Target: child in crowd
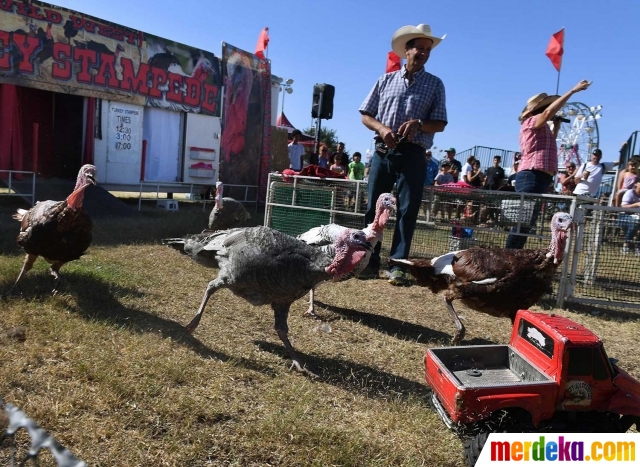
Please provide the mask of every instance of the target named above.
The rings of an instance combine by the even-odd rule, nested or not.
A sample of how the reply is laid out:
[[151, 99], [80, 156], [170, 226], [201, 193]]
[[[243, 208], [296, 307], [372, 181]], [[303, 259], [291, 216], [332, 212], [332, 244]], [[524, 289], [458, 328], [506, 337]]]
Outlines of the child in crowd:
[[346, 173], [346, 168], [341, 163], [341, 155], [337, 153], [335, 153], [333, 159], [333, 164], [330, 166], [330, 170], [340, 175], [345, 175]]
[[[434, 182], [434, 186], [439, 186], [444, 185], [450, 183], [454, 183], [454, 179], [451, 173], [450, 174], [451, 164], [446, 161], [441, 165], [440, 172], [436, 176]], [[432, 211], [432, 215], [435, 219], [438, 213], [442, 211], [444, 215], [444, 210], [439, 195], [435, 194], [434, 197], [434, 205]], [[450, 221], [453, 206], [449, 203], [446, 210], [447, 212], [447, 217]]]
[[364, 177], [365, 166], [361, 161], [361, 153], [355, 152], [352, 157], [353, 161], [349, 163], [348, 170], [348, 178], [352, 180], [362, 180]]

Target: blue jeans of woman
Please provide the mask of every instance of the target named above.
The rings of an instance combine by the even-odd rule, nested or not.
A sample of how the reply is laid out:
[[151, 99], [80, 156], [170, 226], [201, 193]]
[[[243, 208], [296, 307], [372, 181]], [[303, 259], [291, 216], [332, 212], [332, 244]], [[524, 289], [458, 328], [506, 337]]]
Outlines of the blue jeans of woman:
[[625, 233], [625, 238], [624, 243], [627, 245], [635, 243], [634, 238], [640, 230], [640, 219], [631, 215], [623, 213], [618, 216], [617, 224]]
[[[553, 176], [541, 171], [533, 170], [525, 170], [517, 172], [515, 180], [515, 192], [534, 193], [541, 194], [546, 192], [553, 179]], [[517, 235], [517, 227], [513, 227], [510, 234], [507, 238], [505, 248], [522, 249], [526, 245], [527, 237], [522, 235]], [[542, 202], [536, 202], [531, 220], [531, 226], [525, 226], [521, 225], [520, 233], [527, 234], [531, 231], [531, 227], [536, 224], [537, 218], [542, 206]]]
[[[396, 223], [391, 246], [390, 257], [397, 259], [404, 259], [408, 258], [410, 248], [421, 203], [426, 169], [425, 149], [418, 145], [410, 143], [399, 144], [396, 149], [383, 152], [375, 151], [372, 155], [368, 181], [368, 198], [367, 211], [365, 215], [365, 226], [374, 220], [377, 200], [380, 194], [391, 191], [395, 182], [397, 186], [397, 204]], [[381, 241], [377, 243], [369, 262], [370, 267], [376, 269], [380, 266]]]

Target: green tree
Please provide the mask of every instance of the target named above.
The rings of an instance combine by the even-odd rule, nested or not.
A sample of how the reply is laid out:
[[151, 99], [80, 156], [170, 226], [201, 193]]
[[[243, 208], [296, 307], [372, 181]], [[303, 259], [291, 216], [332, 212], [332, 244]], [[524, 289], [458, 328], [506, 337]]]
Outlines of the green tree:
[[[329, 149], [331, 153], [335, 152], [337, 149], [337, 145], [339, 141], [337, 137], [337, 131], [333, 129], [325, 128], [321, 127], [320, 131], [319, 138], [320, 143], [324, 143]], [[310, 127], [302, 130], [303, 132], [312, 136], [315, 136], [315, 127]], [[345, 147], [345, 152], [348, 156], [350, 154]]]

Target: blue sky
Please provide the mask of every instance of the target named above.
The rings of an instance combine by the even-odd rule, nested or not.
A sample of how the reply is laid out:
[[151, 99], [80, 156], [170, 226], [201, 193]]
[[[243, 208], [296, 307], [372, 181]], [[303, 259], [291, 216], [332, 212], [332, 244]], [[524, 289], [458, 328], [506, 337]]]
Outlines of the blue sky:
[[247, 0], [241, 2], [141, 0], [56, 0], [55, 4], [219, 54], [222, 42], [253, 52], [260, 30], [266, 26], [270, 28], [268, 55], [275, 75], [294, 80], [293, 93], [286, 96], [284, 110], [290, 121], [298, 128], [312, 127], [311, 110], [313, 83], [329, 83], [336, 87], [333, 120], [322, 120], [323, 127], [334, 129], [349, 151], [365, 152], [371, 146], [372, 132], [361, 124], [358, 107], [384, 69], [393, 31], [405, 25], [430, 24], [434, 35], [447, 37], [432, 53], [426, 69], [442, 79], [446, 87], [449, 124], [435, 139], [436, 152], [452, 145], [460, 151], [476, 145], [517, 150], [519, 125], [517, 118], [529, 97], [540, 92], [555, 93], [557, 73], [544, 53], [551, 35], [564, 27], [566, 33], [560, 87], [561, 95], [583, 78], [593, 80], [593, 86], [569, 100], [603, 107], [599, 122], [600, 145], [606, 161], [616, 160], [621, 143], [640, 127], [640, 2], [633, 0], [593, 1], [439, 0], [419, 2], [366, 0], [272, 2]]

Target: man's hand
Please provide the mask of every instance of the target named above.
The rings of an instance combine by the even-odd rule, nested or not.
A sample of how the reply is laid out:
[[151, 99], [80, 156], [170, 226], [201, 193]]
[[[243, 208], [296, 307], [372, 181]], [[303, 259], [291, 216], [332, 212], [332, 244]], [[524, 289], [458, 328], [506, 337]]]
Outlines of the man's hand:
[[418, 119], [414, 119], [406, 122], [401, 125], [398, 131], [398, 135], [406, 137], [409, 141], [413, 140], [413, 139], [418, 132], [420, 128]]
[[388, 127], [384, 126], [378, 130], [378, 133], [388, 148], [393, 149], [397, 147], [397, 143], [396, 136], [392, 130]]

